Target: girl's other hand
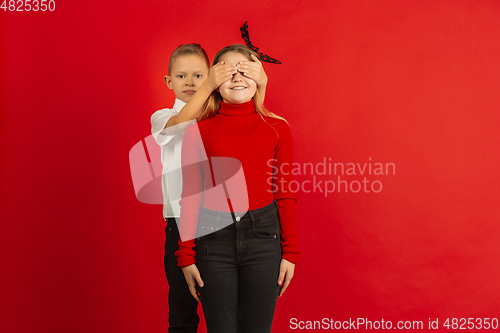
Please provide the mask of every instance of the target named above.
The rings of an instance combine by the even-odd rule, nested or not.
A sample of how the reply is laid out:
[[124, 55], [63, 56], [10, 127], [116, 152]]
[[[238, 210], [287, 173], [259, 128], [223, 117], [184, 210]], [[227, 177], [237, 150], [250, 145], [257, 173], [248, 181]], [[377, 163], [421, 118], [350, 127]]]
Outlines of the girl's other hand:
[[241, 62], [238, 66], [238, 71], [247, 77], [255, 81], [258, 86], [266, 86], [268, 79], [261, 62], [260, 62], [258, 58], [251, 54], [251, 58], [255, 61], [247, 61]]
[[210, 70], [208, 78], [206, 81], [210, 86], [211, 90], [215, 90], [223, 83], [231, 79], [233, 75], [237, 73], [237, 69], [236, 65], [225, 64], [224, 62], [219, 62], [213, 66]]
[[197, 284], [201, 287], [205, 286], [204, 285], [204, 284], [198, 269], [196, 265], [194, 264], [187, 266], [182, 268], [185, 278], [192, 296], [199, 302], [201, 301], [199, 297], [196, 285]]
[[278, 283], [281, 287], [279, 295], [279, 297], [281, 297], [290, 283], [294, 273], [295, 264], [285, 259], [282, 259], [280, 265], [280, 272], [278, 280]]

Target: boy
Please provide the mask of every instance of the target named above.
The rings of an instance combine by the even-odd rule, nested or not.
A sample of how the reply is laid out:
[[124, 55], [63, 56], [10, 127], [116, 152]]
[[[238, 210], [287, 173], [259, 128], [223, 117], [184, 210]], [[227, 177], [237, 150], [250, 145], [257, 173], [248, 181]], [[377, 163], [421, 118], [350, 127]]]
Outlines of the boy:
[[162, 186], [164, 201], [163, 214], [167, 224], [164, 263], [167, 280], [169, 284], [169, 332], [196, 332], [198, 327], [199, 319], [197, 312], [198, 299], [193, 298], [190, 292], [181, 268], [177, 264], [175, 253], [178, 249], [179, 233], [176, 221], [180, 216], [180, 201], [182, 186], [181, 161], [180, 155], [184, 128], [195, 120], [212, 91], [228, 80], [239, 71], [256, 82], [260, 96], [264, 99], [267, 82], [267, 77], [260, 62], [243, 62], [237, 65], [228, 65], [221, 63], [214, 65], [211, 70], [206, 52], [199, 44], [184, 44], [175, 49], [170, 57], [168, 73], [164, 78], [167, 87], [175, 92], [176, 99], [172, 109], [162, 109], [155, 112], [151, 117], [152, 131], [153, 136], [161, 148], [161, 158], [163, 166], [162, 175]]

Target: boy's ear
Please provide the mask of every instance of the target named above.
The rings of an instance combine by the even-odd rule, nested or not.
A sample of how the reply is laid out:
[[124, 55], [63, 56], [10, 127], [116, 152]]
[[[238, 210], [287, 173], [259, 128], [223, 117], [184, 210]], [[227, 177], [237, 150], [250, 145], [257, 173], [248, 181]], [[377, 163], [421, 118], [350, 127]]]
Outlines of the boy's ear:
[[173, 87], [172, 82], [170, 78], [170, 76], [166, 75], [164, 76], [164, 80], [166, 84], [170, 90], [173, 90]]

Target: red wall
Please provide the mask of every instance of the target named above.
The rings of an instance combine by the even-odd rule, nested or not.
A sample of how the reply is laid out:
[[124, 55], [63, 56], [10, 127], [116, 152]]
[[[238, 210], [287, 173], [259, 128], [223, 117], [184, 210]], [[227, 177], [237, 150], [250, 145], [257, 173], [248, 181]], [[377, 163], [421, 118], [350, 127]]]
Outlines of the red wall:
[[[307, 321], [329, 318], [341, 321], [360, 318], [376, 321], [422, 320], [427, 329], [429, 320], [439, 318], [440, 329], [446, 318], [500, 318], [500, 226], [498, 173], [500, 114], [500, 4], [496, 1], [290, 1], [220, 1], [210, 4], [183, 1], [123, 2], [84, 1], [70, 3], [56, 0], [55, 12], [0, 12], [0, 92], [1, 179], [0, 200], [0, 323], [2, 332], [166, 332], [168, 287], [163, 270], [164, 225], [161, 205], [145, 205], [135, 198], [128, 160], [131, 147], [151, 132], [149, 118], [156, 109], [172, 106], [175, 97], [162, 81], [171, 51], [181, 43], [200, 42], [212, 57], [223, 46], [242, 42], [238, 28], [248, 19], [251, 41], [271, 56], [283, 61], [282, 65], [264, 64], [269, 78], [266, 107], [289, 120], [294, 138], [296, 161], [302, 164], [326, 162], [337, 163], [372, 164], [372, 174], [340, 175], [301, 174], [295, 177], [305, 188], [298, 193], [299, 228], [302, 254], [291, 286], [278, 302], [273, 332], [290, 332], [290, 318]], [[381, 182], [380, 193], [344, 191], [332, 193], [310, 192], [307, 181], [337, 181], [339, 176], [357, 189], [353, 181]], [[375, 175], [376, 162], [395, 166], [388, 175]]]

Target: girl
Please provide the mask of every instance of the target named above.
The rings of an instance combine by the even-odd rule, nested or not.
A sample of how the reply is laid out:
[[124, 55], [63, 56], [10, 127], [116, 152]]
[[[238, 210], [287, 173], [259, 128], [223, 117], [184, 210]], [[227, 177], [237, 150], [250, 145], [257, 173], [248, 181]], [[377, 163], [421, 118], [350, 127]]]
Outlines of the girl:
[[292, 138], [288, 124], [284, 119], [266, 110], [263, 106], [254, 81], [244, 74], [248, 67], [239, 64], [246, 61], [258, 61], [255, 53], [242, 45], [231, 45], [220, 50], [213, 59], [212, 68], [216, 63], [235, 64], [239, 70], [211, 94], [196, 124], [186, 130], [182, 149], [183, 183], [180, 223], [181, 240], [176, 254], [193, 297], [202, 302], [208, 333], [229, 333], [238, 331], [238, 307], [241, 312], [241, 332], [271, 332], [272, 323], [277, 297], [282, 295], [294, 274], [294, 266], [299, 256], [296, 221], [296, 196], [288, 187], [292, 179], [291, 168], [293, 160]]

